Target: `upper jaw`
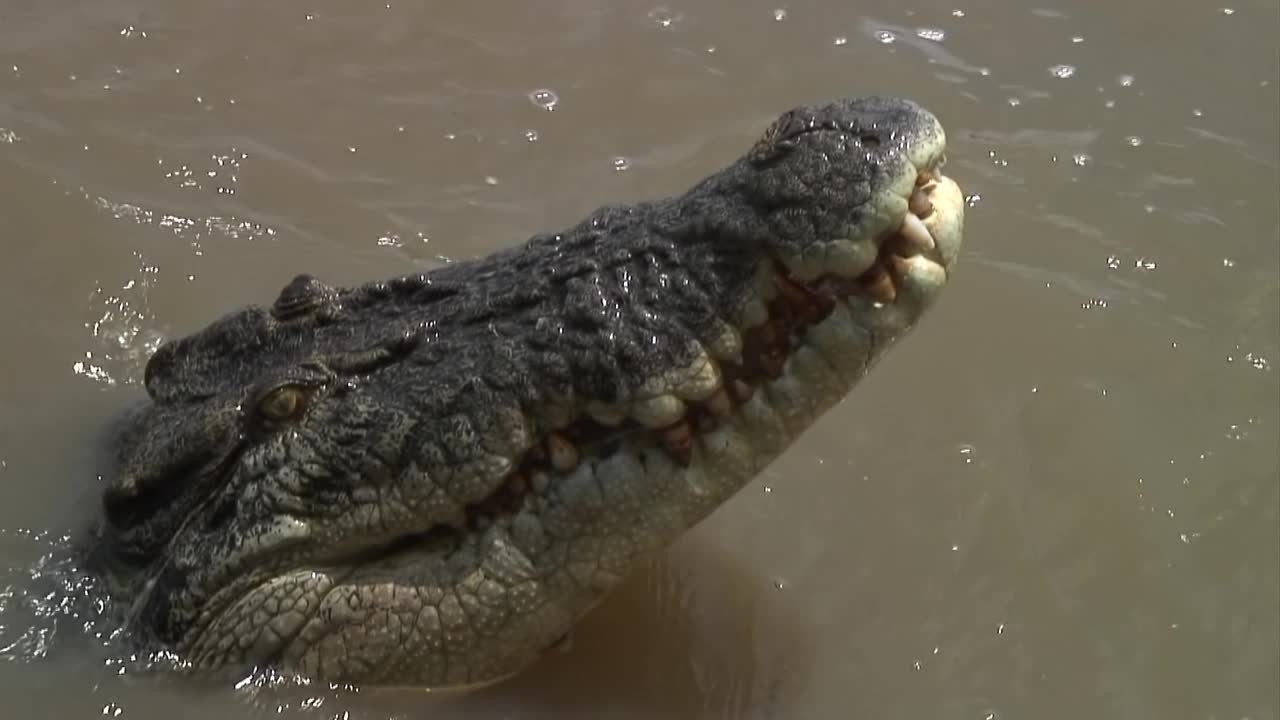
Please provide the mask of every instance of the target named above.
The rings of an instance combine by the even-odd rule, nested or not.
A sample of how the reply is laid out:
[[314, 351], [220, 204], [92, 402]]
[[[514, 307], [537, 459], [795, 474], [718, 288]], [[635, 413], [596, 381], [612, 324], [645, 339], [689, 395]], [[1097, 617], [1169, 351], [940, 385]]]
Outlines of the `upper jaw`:
[[964, 198], [956, 182], [942, 173], [945, 145], [932, 142], [924, 151], [905, 150], [898, 176], [873, 199], [861, 224], [849, 227], [847, 236], [811, 243], [802, 253], [778, 257], [777, 261], [788, 278], [823, 293], [840, 297], [863, 297], [882, 304], [893, 303], [903, 281], [922, 272], [940, 277], [927, 280], [921, 290], [931, 295], [945, 282], [947, 273], [959, 255], [964, 215]]

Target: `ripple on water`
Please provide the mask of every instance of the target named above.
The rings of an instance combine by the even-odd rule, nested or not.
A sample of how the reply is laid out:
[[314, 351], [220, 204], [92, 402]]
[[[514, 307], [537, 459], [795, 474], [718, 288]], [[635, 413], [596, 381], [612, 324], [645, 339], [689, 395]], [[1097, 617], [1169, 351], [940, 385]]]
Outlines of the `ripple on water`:
[[661, 6], [651, 10], [648, 14], [648, 18], [658, 27], [664, 29], [672, 28], [682, 22], [684, 18], [683, 14], [666, 7]]
[[545, 88], [536, 89], [529, 93], [529, 98], [534, 105], [544, 110], [553, 111], [557, 106], [560, 100], [558, 95], [555, 91]]

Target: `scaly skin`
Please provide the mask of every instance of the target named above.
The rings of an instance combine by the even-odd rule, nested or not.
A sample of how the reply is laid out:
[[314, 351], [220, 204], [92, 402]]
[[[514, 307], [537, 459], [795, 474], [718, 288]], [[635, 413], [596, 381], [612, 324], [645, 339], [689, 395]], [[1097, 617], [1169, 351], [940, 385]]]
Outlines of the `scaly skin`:
[[425, 273], [341, 290], [300, 275], [270, 308], [251, 306], [159, 348], [145, 370], [149, 401], [126, 419], [119, 443], [119, 467], [106, 489], [96, 565], [128, 607], [128, 634], [144, 648], [173, 650], [197, 671], [267, 666], [330, 681], [446, 687], [486, 683], [519, 671], [557, 640], [644, 556], [658, 551], [733, 495], [855, 384], [893, 341], [908, 331], [941, 290], [959, 249], [964, 208], [958, 187], [938, 171], [945, 143], [942, 128], [928, 112], [904, 100], [865, 97], [785, 113], [744, 157], [675, 198], [600, 209], [578, 225], [496, 254]]

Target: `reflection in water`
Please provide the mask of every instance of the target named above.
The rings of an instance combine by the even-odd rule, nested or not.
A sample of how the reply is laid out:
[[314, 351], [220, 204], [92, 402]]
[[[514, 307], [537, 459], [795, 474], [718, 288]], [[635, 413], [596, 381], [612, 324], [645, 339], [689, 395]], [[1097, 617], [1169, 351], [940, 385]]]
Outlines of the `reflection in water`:
[[730, 556], [696, 540], [682, 542], [672, 554], [649, 563], [614, 592], [576, 628], [568, 641], [526, 672], [495, 686], [469, 693], [404, 690], [296, 687], [268, 675], [241, 683], [247, 701], [265, 717], [282, 707], [330, 718], [352, 711], [358, 716], [391, 716], [408, 705], [441, 720], [495, 717], [598, 718], [678, 718], [691, 716], [714, 718], [788, 718], [789, 703], [801, 690], [811, 653], [812, 628], [769, 601], [768, 586]]
[[[766, 584], [730, 556], [696, 540], [683, 542], [669, 555], [649, 563], [609, 597], [576, 628], [570, 639], [528, 672], [499, 685], [469, 693], [319, 685], [258, 670], [234, 683], [242, 710], [255, 717], [270, 717], [286, 709], [304, 717], [395, 717], [398, 709], [414, 706], [434, 719], [521, 716], [588, 719], [602, 717], [649, 718], [683, 717], [695, 707], [702, 717], [788, 718], [787, 706], [802, 690], [812, 652], [812, 629], [781, 605], [772, 605]], [[153, 671], [171, 666], [172, 658], [120, 658], [102, 595], [78, 566], [70, 538], [25, 532], [2, 532], [0, 542], [7, 564], [0, 579], [0, 659], [29, 664], [85, 652], [97, 684], [109, 687], [123, 679], [142, 691], [189, 693], [216, 691], [219, 683]]]

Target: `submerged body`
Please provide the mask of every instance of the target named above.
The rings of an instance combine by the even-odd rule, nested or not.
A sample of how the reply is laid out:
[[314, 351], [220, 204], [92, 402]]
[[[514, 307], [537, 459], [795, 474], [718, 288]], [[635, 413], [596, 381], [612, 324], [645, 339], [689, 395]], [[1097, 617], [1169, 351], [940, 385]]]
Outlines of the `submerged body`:
[[792, 110], [778, 119], [744, 157], [677, 197], [604, 209], [562, 233], [538, 235], [519, 247], [426, 273], [342, 290], [299, 275], [269, 308], [251, 306], [158, 349], [145, 370], [150, 401], [127, 419], [119, 442], [119, 466], [106, 489], [96, 565], [128, 608], [128, 634], [144, 647], [170, 649], [195, 669], [269, 666], [323, 680], [444, 687], [484, 683], [518, 672], [559, 639], [645, 556], [658, 551], [733, 495], [851, 389], [892, 342], [910, 329], [943, 287], [959, 250], [963, 218], [961, 190], [940, 172], [946, 140], [937, 119], [912, 102], [889, 98], [863, 98]]

